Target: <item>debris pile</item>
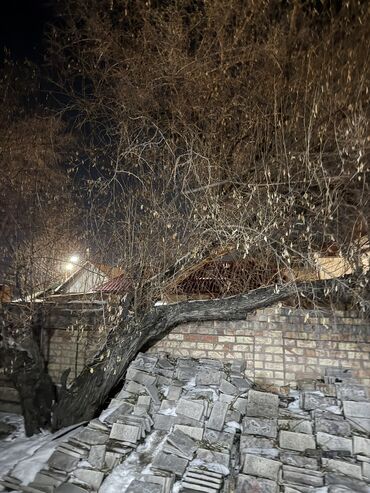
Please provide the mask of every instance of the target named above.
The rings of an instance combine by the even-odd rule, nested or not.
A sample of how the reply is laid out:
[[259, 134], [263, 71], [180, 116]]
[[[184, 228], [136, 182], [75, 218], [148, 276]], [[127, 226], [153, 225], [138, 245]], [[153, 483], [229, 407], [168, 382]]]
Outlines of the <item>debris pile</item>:
[[22, 485], [10, 474], [1, 482], [7, 489], [35, 493], [85, 493], [89, 491], [112, 492], [114, 488], [105, 486], [118, 468], [124, 467], [145, 442], [147, 436], [157, 434], [159, 444], [143, 464], [139, 464], [127, 487], [117, 486], [116, 492], [139, 493], [201, 492], [320, 493], [370, 492], [370, 405], [365, 388], [354, 381], [349, 370], [328, 368], [322, 381], [301, 381], [297, 391], [273, 393], [255, 385], [245, 377], [245, 366], [243, 360], [225, 364], [216, 360], [182, 358], [171, 360], [163, 356], [139, 354], [129, 367], [123, 388], [98, 419], [94, 420], [60, 445], [28, 486]]

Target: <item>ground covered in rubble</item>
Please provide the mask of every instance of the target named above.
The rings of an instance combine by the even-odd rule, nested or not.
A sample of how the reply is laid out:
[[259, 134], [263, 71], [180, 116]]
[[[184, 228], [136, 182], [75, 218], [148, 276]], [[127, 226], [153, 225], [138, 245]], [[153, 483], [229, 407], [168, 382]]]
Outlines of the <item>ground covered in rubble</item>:
[[[63, 438], [59, 432], [54, 448], [49, 442], [45, 462], [39, 460], [32, 468], [32, 456], [21, 460], [4, 475], [1, 482], [4, 489], [29, 493], [84, 493], [89, 490], [104, 493], [149, 493], [192, 492], [321, 493], [370, 492], [370, 405], [365, 388], [354, 381], [347, 370], [329, 368], [321, 381], [302, 381], [298, 390], [269, 392], [245, 378], [243, 361], [224, 364], [217, 360], [171, 359], [161, 356], [140, 354], [129, 367], [123, 387], [100, 417], [67, 433]], [[25, 466], [32, 472], [24, 474]]]

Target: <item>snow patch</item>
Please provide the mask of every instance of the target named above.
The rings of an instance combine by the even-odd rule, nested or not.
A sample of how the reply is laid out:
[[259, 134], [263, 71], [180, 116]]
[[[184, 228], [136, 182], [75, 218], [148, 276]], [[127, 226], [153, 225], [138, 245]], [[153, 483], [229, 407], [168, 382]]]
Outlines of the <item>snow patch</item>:
[[182, 387], [186, 390], [190, 390], [193, 389], [196, 385], [196, 377], [192, 377], [186, 385]]
[[75, 434], [81, 429], [81, 424], [77, 424], [60, 430], [53, 434], [49, 432], [45, 431], [31, 437], [25, 437], [23, 426], [18, 432], [16, 436], [11, 439], [9, 437], [4, 440], [0, 441], [0, 478], [11, 472], [12, 476], [20, 480], [23, 484], [27, 484], [33, 480], [35, 476], [44, 466], [46, 462], [59, 444]]
[[335, 405], [331, 406], [330, 406], [326, 408], [326, 411], [328, 411], [334, 414], [341, 415], [342, 413], [342, 412], [339, 406]]
[[176, 407], [172, 407], [174, 408], [170, 408], [160, 411], [160, 414], [170, 416], [177, 416], [176, 409]]
[[160, 450], [168, 436], [167, 433], [163, 438], [163, 432], [155, 431], [136, 449], [136, 451], [131, 453], [129, 457], [121, 464], [115, 467], [109, 476], [104, 481], [99, 490], [99, 493], [123, 493], [134, 479], [138, 478], [142, 475], [151, 474], [151, 465], [154, 458]]
[[242, 428], [240, 424], [238, 422], [234, 421], [230, 421], [226, 423], [226, 427], [230, 428], [229, 429], [224, 431], [233, 432], [235, 430], [241, 430]]

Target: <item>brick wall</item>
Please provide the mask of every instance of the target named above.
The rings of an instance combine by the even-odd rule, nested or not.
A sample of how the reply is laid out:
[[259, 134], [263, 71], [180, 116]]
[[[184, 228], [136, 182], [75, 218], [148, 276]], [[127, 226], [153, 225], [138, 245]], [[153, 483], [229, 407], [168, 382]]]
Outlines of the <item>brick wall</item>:
[[[7, 305], [7, 313], [8, 319], [13, 320], [15, 325], [25, 314], [28, 325], [31, 318], [31, 327], [40, 342], [40, 346], [46, 362], [48, 372], [55, 384], [60, 384], [62, 374], [67, 369], [71, 369], [68, 378], [69, 383], [79, 374], [87, 362], [100, 346], [101, 340], [105, 338], [106, 332], [114, 319], [115, 307], [99, 301], [80, 300], [79, 302], [47, 302], [34, 305], [15, 303]], [[5, 375], [4, 370], [0, 368], [0, 412], [21, 412], [19, 395], [11, 382]]]
[[87, 360], [88, 355], [92, 352], [92, 350], [97, 348], [100, 334], [99, 328], [93, 326], [86, 330], [75, 326], [64, 329], [51, 330], [52, 334], [49, 341], [48, 372], [55, 383], [60, 383], [60, 379], [63, 372], [67, 367], [71, 369], [68, 380], [73, 380], [82, 370]]
[[5, 376], [3, 369], [0, 369], [0, 412], [13, 413], [21, 413], [20, 397], [17, 391], [13, 386], [12, 382]]
[[300, 379], [323, 376], [325, 367], [343, 367], [352, 369], [355, 377], [370, 387], [370, 325], [355, 312], [324, 312], [283, 308], [270, 308], [247, 315], [245, 320], [225, 322], [220, 321], [185, 324], [177, 327], [162, 339], [153, 343], [148, 352], [165, 352], [174, 356], [188, 356], [196, 358], [215, 358], [225, 360], [242, 359], [246, 361], [247, 368], [246, 375], [258, 382], [277, 385], [294, 385]]
[[80, 306], [55, 305], [44, 309], [42, 325], [43, 339], [42, 346], [47, 364], [48, 372], [55, 383], [59, 385], [63, 372], [70, 367], [68, 381], [72, 380], [80, 373], [89, 357], [94, 353], [99, 346], [99, 343], [105, 334], [104, 323], [108, 315], [103, 311], [107, 308], [101, 305], [96, 306], [92, 303], [88, 305]]

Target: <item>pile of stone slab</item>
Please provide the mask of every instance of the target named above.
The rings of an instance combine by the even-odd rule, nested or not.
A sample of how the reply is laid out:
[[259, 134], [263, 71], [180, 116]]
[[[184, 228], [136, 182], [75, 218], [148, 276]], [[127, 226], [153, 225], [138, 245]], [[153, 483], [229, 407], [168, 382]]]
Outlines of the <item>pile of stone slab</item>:
[[250, 390], [247, 398], [246, 415], [243, 419], [240, 446], [241, 471], [237, 479], [237, 492], [258, 491], [266, 493], [276, 493], [280, 491], [287, 493], [330, 492], [328, 493], [370, 492], [370, 448], [369, 431], [370, 405], [365, 388], [353, 381], [349, 372], [338, 369], [328, 369], [324, 381], [317, 382], [309, 381], [300, 383], [299, 398], [287, 408], [283, 408], [281, 400], [277, 395]]
[[164, 390], [165, 397], [153, 417], [155, 428], [168, 433], [165, 443], [153, 461], [152, 469], [156, 471], [173, 471], [176, 479], [181, 481], [181, 491], [187, 492], [194, 491], [215, 492], [226, 491], [231, 465], [237, 455], [236, 442], [236, 432], [240, 427], [242, 415], [239, 408], [244, 406], [245, 399], [241, 398], [252, 386], [251, 382], [244, 377], [244, 365], [235, 363], [227, 368], [220, 361], [210, 360], [178, 359], [171, 380], [163, 382], [169, 386]]
[[136, 473], [129, 485], [120, 491], [130, 493], [168, 493], [172, 492], [237, 493], [340, 493], [351, 492], [370, 493], [370, 405], [365, 388], [352, 379], [350, 372], [340, 369], [329, 369], [321, 381], [301, 381], [298, 389], [288, 394], [266, 392], [246, 378], [244, 361], [236, 361], [226, 364], [216, 360], [182, 358], [171, 360], [162, 355], [139, 354], [129, 367], [123, 387], [100, 417], [94, 420], [57, 447], [45, 466], [28, 486], [21, 485], [10, 474], [1, 482], [7, 489], [32, 493], [83, 493], [100, 490], [105, 493], [104, 483], [115, 467], [125, 463], [152, 432], [160, 435], [159, 446], [148, 462]]

